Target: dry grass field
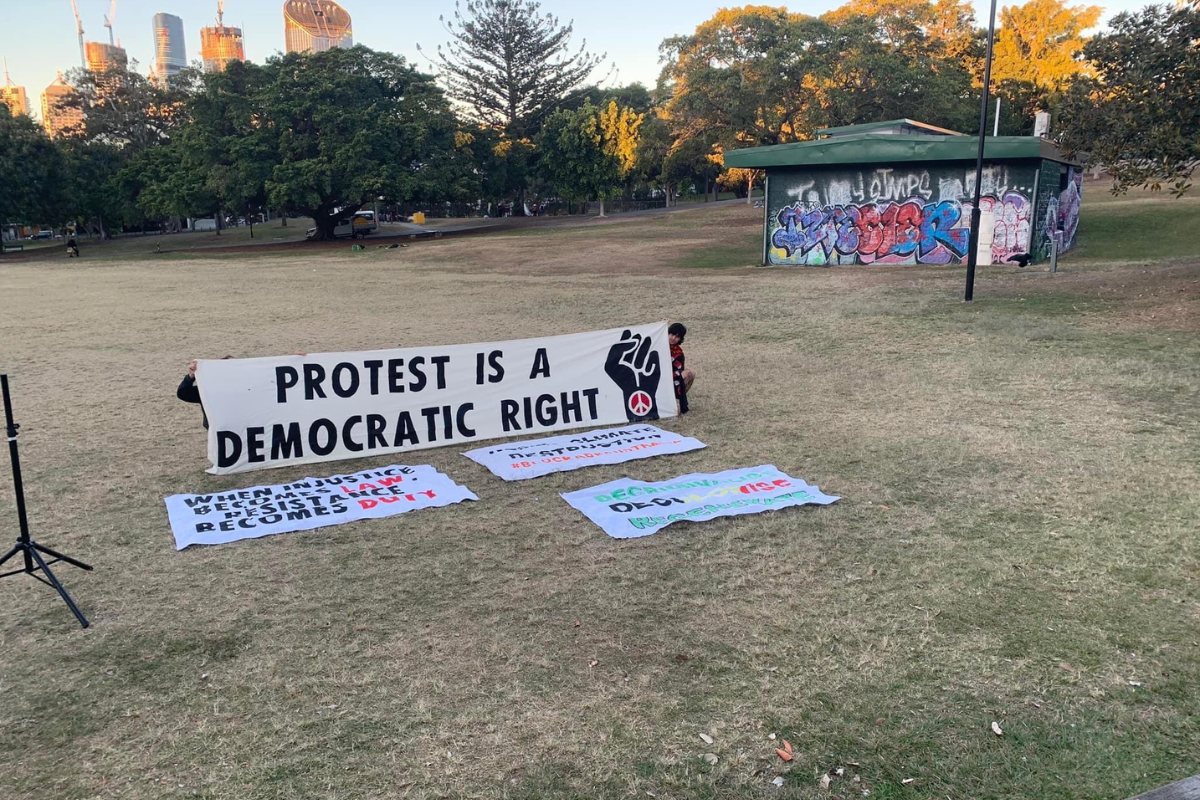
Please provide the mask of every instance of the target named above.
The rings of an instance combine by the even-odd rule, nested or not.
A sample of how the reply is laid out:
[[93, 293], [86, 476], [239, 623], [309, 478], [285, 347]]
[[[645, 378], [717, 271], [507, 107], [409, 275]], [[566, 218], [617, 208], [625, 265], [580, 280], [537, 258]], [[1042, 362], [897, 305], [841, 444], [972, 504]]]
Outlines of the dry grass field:
[[[372, 799], [377, 798], [1123, 798], [1200, 768], [1200, 491], [1200, 245], [1200, 201], [1086, 198], [1082, 242], [1059, 271], [982, 268], [974, 305], [961, 304], [962, 269], [757, 269], [761, 210], [702, 210], [595, 226], [421, 243], [399, 250], [161, 257], [129, 250], [127, 257], [0, 263], [0, 369], [11, 374], [34, 535], [96, 565], [96, 572], [59, 571], [94, 626], [82, 631], [50, 590], [23, 576], [0, 580], [0, 798]], [[666, 426], [709, 443], [704, 451], [505, 484], [451, 449], [247, 475], [209, 477], [198, 410], [173, 395], [189, 359], [486, 341], [604, 328], [666, 317], [689, 324], [688, 356], [699, 372], [691, 414]], [[481, 502], [183, 552], [174, 551], [162, 498], [393, 463], [430, 463], [476, 491]], [[770, 462], [845, 499], [839, 504], [674, 526], [645, 540], [612, 541], [556, 496], [626, 474], [649, 480]], [[1, 458], [0, 534], [16, 536], [16, 510]], [[773, 753], [784, 738], [795, 748], [790, 765]]]

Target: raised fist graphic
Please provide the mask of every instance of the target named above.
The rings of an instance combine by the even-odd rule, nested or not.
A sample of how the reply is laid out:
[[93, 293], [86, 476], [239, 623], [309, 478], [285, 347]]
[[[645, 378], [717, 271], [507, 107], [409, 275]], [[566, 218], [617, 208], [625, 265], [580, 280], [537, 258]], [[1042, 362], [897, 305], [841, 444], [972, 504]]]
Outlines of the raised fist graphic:
[[618, 341], [610, 348], [605, 365], [605, 373], [622, 389], [627, 417], [630, 422], [659, 419], [656, 392], [661, 376], [661, 366], [658, 352], [653, 350], [651, 338], [625, 330]]

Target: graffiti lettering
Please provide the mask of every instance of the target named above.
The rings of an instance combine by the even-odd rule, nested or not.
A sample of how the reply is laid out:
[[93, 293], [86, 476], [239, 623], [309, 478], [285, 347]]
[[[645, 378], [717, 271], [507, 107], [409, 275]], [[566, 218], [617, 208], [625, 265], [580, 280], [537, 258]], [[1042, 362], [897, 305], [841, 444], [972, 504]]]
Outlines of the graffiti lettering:
[[902, 263], [916, 261], [920, 263], [943, 264], [962, 257], [967, 251], [969, 234], [959, 203], [952, 201], [929, 203], [913, 198], [900, 203], [891, 202], [838, 205], [806, 210], [798, 206], [784, 207], [777, 215], [778, 228], [772, 237], [773, 246], [784, 250], [789, 258], [797, 253], [804, 257], [815, 250], [824, 258], [814, 263], [827, 263], [834, 253], [844, 256], [855, 256], [864, 263]]
[[932, 190], [930, 186], [930, 177], [928, 172], [915, 173], [911, 172], [896, 174], [892, 168], [876, 169], [869, 183], [870, 196], [879, 200], [891, 200], [902, 201], [908, 198], [918, 197], [928, 200], [932, 195]]
[[982, 197], [980, 205], [982, 210], [994, 212], [994, 230], [992, 247], [993, 263], [1003, 263], [1012, 255], [1025, 252], [1029, 241], [1032, 211], [1031, 203], [1025, 196], [1015, 192], [1007, 192], [1000, 203], [993, 197]]
[[1070, 167], [1068, 175], [1068, 184], [1065, 190], [1059, 195], [1058, 212], [1058, 226], [1062, 234], [1060, 246], [1061, 251], [1069, 250], [1075, 245], [1081, 202], [1082, 173], [1078, 168]]

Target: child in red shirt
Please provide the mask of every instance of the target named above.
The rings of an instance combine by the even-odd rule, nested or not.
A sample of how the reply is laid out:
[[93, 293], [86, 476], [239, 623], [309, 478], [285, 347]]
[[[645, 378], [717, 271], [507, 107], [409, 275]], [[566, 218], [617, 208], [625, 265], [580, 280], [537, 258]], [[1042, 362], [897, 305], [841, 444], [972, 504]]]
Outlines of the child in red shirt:
[[668, 329], [668, 339], [670, 346], [670, 351], [674, 384], [677, 403], [677, 410], [680, 415], [688, 412], [689, 408], [687, 395], [696, 377], [695, 371], [685, 368], [685, 356], [682, 346], [687, 333], [687, 327], [681, 323], [677, 322], [671, 324]]

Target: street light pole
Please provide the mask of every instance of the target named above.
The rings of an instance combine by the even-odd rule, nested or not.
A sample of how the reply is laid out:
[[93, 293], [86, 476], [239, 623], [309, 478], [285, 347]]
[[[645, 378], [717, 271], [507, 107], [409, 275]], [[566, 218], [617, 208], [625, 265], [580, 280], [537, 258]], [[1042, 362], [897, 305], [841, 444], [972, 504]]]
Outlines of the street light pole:
[[978, 145], [973, 203], [971, 215], [966, 284], [964, 300], [970, 302], [973, 298], [981, 215], [980, 203], [985, 141], [989, 100], [990, 74], [992, 65], [996, 8], [996, 0], [991, 0], [980, 115], [978, 130]]

